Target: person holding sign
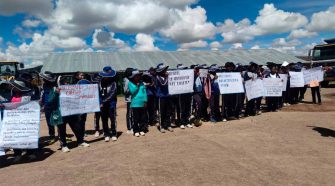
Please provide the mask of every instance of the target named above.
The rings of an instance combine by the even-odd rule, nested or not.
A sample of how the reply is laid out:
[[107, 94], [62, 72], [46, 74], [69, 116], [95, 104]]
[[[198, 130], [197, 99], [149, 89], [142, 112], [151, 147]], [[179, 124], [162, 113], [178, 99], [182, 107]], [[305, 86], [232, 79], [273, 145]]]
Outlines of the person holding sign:
[[221, 116], [220, 111], [220, 92], [218, 80], [217, 71], [219, 70], [217, 65], [211, 65], [208, 71], [211, 84], [211, 88], [210, 107], [210, 121], [213, 123], [215, 123], [220, 120]]
[[[266, 97], [267, 106], [268, 112], [276, 112], [278, 108], [279, 104], [279, 97]], [[266, 75], [265, 78], [279, 78], [280, 80], [280, 77], [277, 71], [277, 67], [274, 65], [270, 65], [268, 66], [271, 71], [270, 74]]]
[[[185, 129], [186, 127], [190, 128], [194, 128], [193, 127], [190, 123], [189, 119], [191, 114], [191, 107], [192, 97], [192, 93], [183, 93], [185, 94], [181, 94], [177, 95], [177, 100], [178, 98], [177, 105], [177, 114], [180, 114], [179, 115], [180, 121], [179, 126], [181, 129]], [[187, 67], [181, 64], [178, 64], [177, 67], [178, 70], [186, 70], [187, 68]], [[179, 109], [179, 113], [178, 112]]]
[[160, 117], [160, 132], [165, 133], [166, 130], [173, 132], [173, 130], [171, 126], [171, 119], [170, 121], [171, 113], [171, 101], [168, 88], [168, 75], [167, 70], [170, 66], [166, 66], [162, 63], [158, 64], [156, 69], [157, 75], [156, 89], [156, 93], [158, 98], [159, 111]]
[[[110, 137], [112, 137], [112, 141], [117, 141], [116, 115], [116, 102], [117, 90], [117, 86], [115, 81], [116, 71], [111, 68], [110, 66], [105, 66], [107, 67], [104, 67], [102, 72], [98, 73], [100, 74], [98, 75], [102, 77], [99, 83], [100, 98], [101, 116], [103, 126], [103, 130], [105, 139], [105, 143], [110, 141]], [[108, 119], [110, 119], [111, 123], [111, 133], [108, 124]]]
[[[11, 103], [22, 103], [26, 102], [27, 104], [30, 100], [30, 97], [31, 96], [22, 96], [29, 94], [32, 90], [26, 86], [26, 84], [22, 81], [12, 80], [8, 82], [11, 85], [12, 89], [12, 94]], [[21, 160], [22, 158], [22, 154], [24, 149], [14, 149], [14, 161], [15, 163]], [[29, 159], [36, 159], [35, 150], [33, 149], [29, 149], [25, 150], [27, 151], [26, 155], [28, 155]]]
[[[230, 94], [223, 94], [222, 97], [222, 111], [223, 121], [227, 121], [229, 119], [238, 119], [239, 117], [240, 112], [239, 101], [239, 94], [237, 93], [232, 93]], [[225, 65], [225, 73], [230, 73], [234, 72], [236, 66], [235, 65], [233, 62], [227, 62]]]
[[57, 81], [57, 77], [51, 72], [47, 71], [43, 73], [40, 73], [39, 75], [43, 81], [41, 96], [40, 102], [42, 110], [42, 112], [44, 111], [49, 134], [49, 144], [51, 144], [55, 143], [56, 140], [55, 135], [55, 126], [51, 125], [50, 121], [52, 109], [55, 106], [50, 103], [49, 102], [49, 98], [51, 90], [55, 88], [57, 86], [56, 79]]
[[[256, 80], [257, 78], [257, 71], [258, 65], [256, 63], [252, 62], [250, 62], [246, 72], [245, 71], [243, 77], [244, 81], [252, 80]], [[245, 117], [250, 116], [255, 116], [256, 114], [256, 99], [248, 99], [247, 102], [245, 114]]]
[[142, 73], [141, 73], [136, 69], [134, 69], [131, 76], [129, 77], [130, 81], [128, 84], [128, 88], [131, 95], [131, 102], [130, 106], [133, 118], [133, 128], [134, 136], [139, 137], [141, 134], [141, 136], [145, 136], [146, 126], [145, 124], [146, 120], [146, 112], [145, 108], [147, 103], [147, 97], [146, 88], [143, 83], [141, 79]]
[[320, 88], [320, 84], [318, 80], [314, 80], [310, 82], [309, 86], [311, 87], [311, 91], [312, 95], [313, 104], [316, 104], [316, 97], [317, 95], [318, 103], [319, 104], [321, 105], [322, 104], [321, 101]]

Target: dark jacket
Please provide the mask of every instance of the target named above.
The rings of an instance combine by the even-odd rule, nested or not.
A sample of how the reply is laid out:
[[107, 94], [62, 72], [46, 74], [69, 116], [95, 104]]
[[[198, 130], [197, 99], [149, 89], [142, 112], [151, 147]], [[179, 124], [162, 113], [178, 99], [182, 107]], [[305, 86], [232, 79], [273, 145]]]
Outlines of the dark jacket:
[[167, 76], [164, 80], [161, 76], [157, 76], [156, 89], [156, 96], [159, 97], [167, 97], [169, 96], [168, 85], [168, 78]]
[[109, 104], [111, 108], [116, 108], [117, 92], [117, 86], [115, 81], [108, 83], [100, 82], [99, 85], [100, 103], [106, 105], [104, 104]]

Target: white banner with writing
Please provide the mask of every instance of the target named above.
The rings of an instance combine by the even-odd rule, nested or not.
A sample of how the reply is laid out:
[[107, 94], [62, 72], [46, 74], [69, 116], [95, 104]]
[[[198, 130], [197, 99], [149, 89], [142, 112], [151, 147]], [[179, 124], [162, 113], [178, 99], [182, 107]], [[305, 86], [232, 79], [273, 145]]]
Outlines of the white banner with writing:
[[263, 80], [264, 92], [264, 96], [269, 97], [280, 97], [282, 96], [282, 92], [283, 84], [282, 79], [278, 78], [264, 78]]
[[187, 69], [189, 70], [182, 70], [168, 71], [169, 76], [167, 77], [169, 78], [168, 85], [169, 94], [172, 95], [183, 94], [187, 93], [191, 93], [193, 92], [194, 78], [194, 71], [191, 69]]
[[257, 79], [255, 80], [249, 80], [245, 82], [246, 95], [249, 101], [255, 98], [263, 97], [264, 95], [264, 88], [263, 83], [261, 79]]
[[238, 73], [217, 73], [219, 85], [221, 95], [222, 94], [226, 94], [243, 93], [244, 91], [244, 89], [241, 74], [237, 72]]
[[80, 114], [96, 112], [100, 112], [99, 94], [98, 85], [96, 84], [84, 84], [80, 85], [66, 85], [60, 86], [61, 91], [60, 94], [60, 109], [62, 116], [66, 116]]
[[11, 148], [16, 149], [34, 149], [38, 148], [39, 133], [40, 125], [40, 107], [38, 102], [27, 102], [29, 103], [15, 104], [10, 104], [12, 103], [5, 104], [5, 109], [3, 113], [3, 117], [0, 123], [0, 149], [7, 149]]
[[282, 88], [282, 91], [286, 91], [287, 87], [288, 75], [286, 74], [279, 74], [279, 75], [282, 80], [282, 86], [283, 84]]
[[290, 87], [293, 88], [304, 87], [305, 83], [304, 82], [304, 77], [303, 72], [293, 72], [291, 71], [289, 72], [290, 76]]

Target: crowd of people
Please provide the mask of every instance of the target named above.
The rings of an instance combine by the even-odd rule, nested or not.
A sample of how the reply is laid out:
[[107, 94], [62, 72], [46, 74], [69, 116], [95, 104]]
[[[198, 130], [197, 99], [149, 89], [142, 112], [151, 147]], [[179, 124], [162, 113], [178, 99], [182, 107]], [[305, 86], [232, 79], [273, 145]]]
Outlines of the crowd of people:
[[[246, 66], [228, 61], [225, 66], [211, 65], [193, 65], [189, 67], [179, 64], [174, 69], [162, 63], [143, 72], [136, 69], [130, 68], [125, 69], [123, 83], [124, 95], [127, 106], [126, 116], [118, 116], [126, 118], [127, 133], [136, 137], [145, 136], [151, 126], [156, 126], [161, 133], [173, 132], [176, 127], [183, 129], [201, 126], [202, 122], [210, 122], [214, 123], [223, 121], [236, 120], [244, 117], [260, 115], [263, 111], [275, 112], [283, 107], [298, 103], [302, 101], [308, 86], [297, 88], [290, 88], [290, 71], [299, 72], [306, 68], [302, 63], [291, 63], [285, 62], [279, 65], [270, 62], [263, 66], [252, 62]], [[42, 110], [45, 114], [49, 135], [49, 143], [54, 143], [58, 138], [62, 152], [69, 152], [66, 128], [67, 123], [73, 132], [80, 147], [90, 147], [89, 143], [85, 141], [86, 132], [86, 122], [87, 114], [74, 115], [61, 117], [59, 101], [60, 85], [79, 84], [98, 84], [100, 97], [100, 112], [94, 113], [95, 123], [94, 122], [95, 137], [97, 138], [103, 135], [105, 142], [118, 140], [117, 131], [117, 73], [111, 66], [105, 66], [101, 72], [88, 77], [82, 72], [76, 72], [71, 83], [65, 78], [49, 72], [40, 73], [39, 77], [43, 80], [42, 88], [34, 85], [32, 76], [25, 73], [15, 80], [7, 81], [1, 81], [0, 103], [11, 102], [21, 102], [25, 100], [39, 101]], [[244, 93], [227, 94], [221, 95], [219, 87], [217, 73], [240, 72], [243, 81], [267, 78], [281, 78], [280, 74], [288, 74], [288, 79], [286, 88], [281, 97], [265, 97], [265, 107], [262, 103], [263, 97], [249, 100]], [[168, 87], [170, 70], [183, 70], [186, 69], [194, 69], [194, 92], [176, 95], [170, 95]], [[313, 103], [321, 104], [320, 86], [312, 86]], [[14, 149], [15, 161], [19, 161], [23, 151], [22, 149]], [[25, 152], [33, 159], [36, 150], [29, 149]], [[204, 77], [200, 76], [200, 69], [208, 69], [208, 74]], [[100, 128], [100, 118], [102, 122], [102, 132]]]

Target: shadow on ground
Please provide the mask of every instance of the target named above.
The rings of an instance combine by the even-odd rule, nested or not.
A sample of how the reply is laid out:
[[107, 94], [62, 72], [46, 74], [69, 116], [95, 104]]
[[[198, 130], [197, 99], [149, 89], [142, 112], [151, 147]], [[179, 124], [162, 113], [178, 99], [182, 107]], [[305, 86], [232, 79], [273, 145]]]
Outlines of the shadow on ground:
[[307, 126], [313, 128], [313, 130], [318, 132], [321, 136], [326, 137], [331, 137], [335, 138], [335, 131], [331, 129], [321, 127], [311, 126]]

